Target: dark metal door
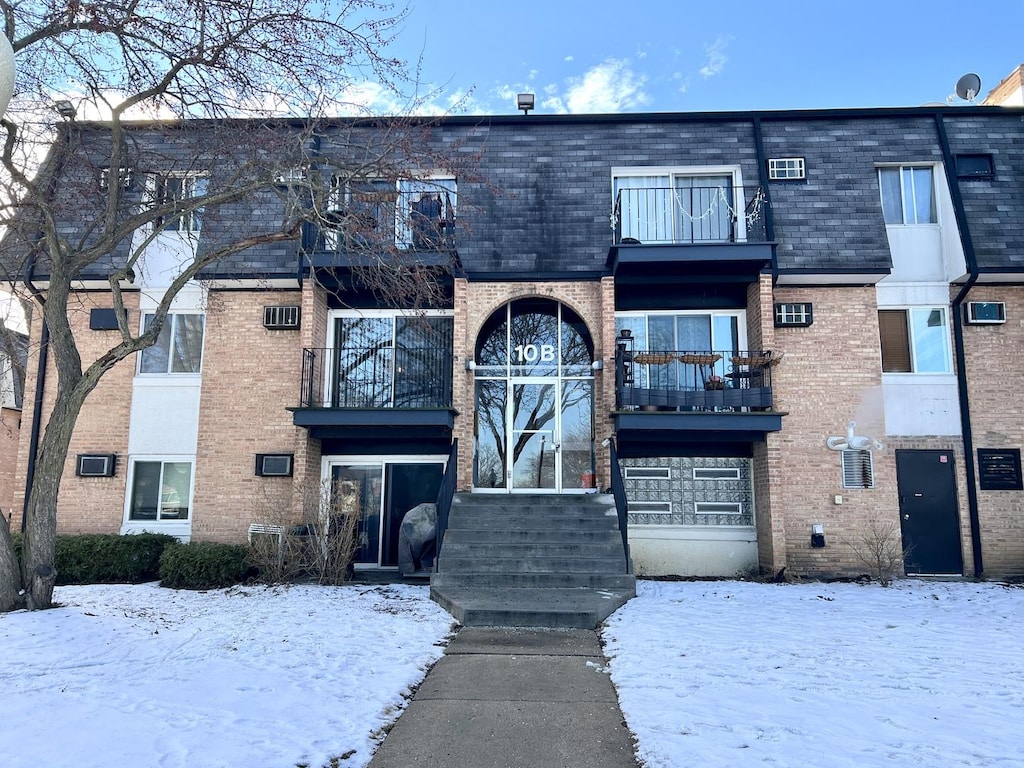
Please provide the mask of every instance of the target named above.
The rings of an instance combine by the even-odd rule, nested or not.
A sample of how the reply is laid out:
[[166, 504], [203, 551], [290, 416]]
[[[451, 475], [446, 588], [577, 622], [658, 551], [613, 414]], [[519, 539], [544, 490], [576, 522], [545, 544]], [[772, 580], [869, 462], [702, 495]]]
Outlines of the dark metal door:
[[907, 574], [962, 574], [963, 564], [953, 456], [952, 451], [926, 450], [896, 450], [896, 463], [905, 569]]

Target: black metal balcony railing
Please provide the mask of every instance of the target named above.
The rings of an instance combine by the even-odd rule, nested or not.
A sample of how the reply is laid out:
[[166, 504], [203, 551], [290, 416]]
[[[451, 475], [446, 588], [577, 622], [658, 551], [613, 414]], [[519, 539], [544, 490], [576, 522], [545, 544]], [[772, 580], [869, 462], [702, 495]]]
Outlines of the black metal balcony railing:
[[721, 242], [764, 242], [766, 238], [767, 199], [761, 187], [748, 188], [724, 185], [708, 187], [660, 187], [620, 189], [616, 195], [612, 215], [615, 243], [662, 244], [703, 244]]
[[621, 410], [743, 411], [770, 410], [773, 406], [771, 372], [776, 359], [771, 351], [658, 351], [633, 352], [620, 344], [616, 356], [616, 390], [617, 408]]
[[396, 231], [393, 217], [379, 220], [363, 216], [355, 217], [338, 214], [337, 223], [319, 226], [308, 221], [303, 225], [302, 244], [306, 252], [371, 253], [387, 253], [395, 250], [421, 252], [452, 251], [456, 246], [456, 229], [453, 222], [430, 223], [424, 226]]
[[300, 408], [451, 408], [452, 401], [453, 354], [450, 350], [433, 347], [390, 347], [373, 346], [364, 348], [308, 348], [303, 350]]

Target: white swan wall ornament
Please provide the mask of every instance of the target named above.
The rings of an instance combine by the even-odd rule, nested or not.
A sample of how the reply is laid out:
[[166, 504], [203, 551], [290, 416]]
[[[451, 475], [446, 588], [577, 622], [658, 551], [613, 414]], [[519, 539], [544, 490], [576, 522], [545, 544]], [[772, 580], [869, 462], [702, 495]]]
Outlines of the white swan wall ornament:
[[855, 434], [856, 421], [850, 421], [847, 426], [846, 434], [843, 436], [831, 436], [826, 439], [826, 444], [829, 449], [838, 451], [843, 450], [881, 450], [883, 447], [882, 443], [867, 436]]

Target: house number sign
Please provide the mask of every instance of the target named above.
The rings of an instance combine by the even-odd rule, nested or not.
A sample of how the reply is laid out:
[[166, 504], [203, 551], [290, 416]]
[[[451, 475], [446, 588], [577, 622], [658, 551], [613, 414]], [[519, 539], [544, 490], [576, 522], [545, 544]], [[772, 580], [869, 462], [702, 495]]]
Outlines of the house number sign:
[[533, 363], [538, 362], [547, 363], [551, 363], [555, 361], [555, 346], [550, 344], [528, 344], [526, 345], [517, 345], [514, 349], [517, 363]]

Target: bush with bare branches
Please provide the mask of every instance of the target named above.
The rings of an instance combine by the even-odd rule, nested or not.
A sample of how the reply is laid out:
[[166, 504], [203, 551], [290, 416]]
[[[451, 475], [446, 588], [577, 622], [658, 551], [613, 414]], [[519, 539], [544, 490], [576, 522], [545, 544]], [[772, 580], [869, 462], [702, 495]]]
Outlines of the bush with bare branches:
[[909, 551], [902, 546], [902, 535], [898, 519], [872, 517], [861, 530], [858, 537], [848, 542], [853, 553], [862, 564], [869, 569], [870, 574], [884, 587], [888, 587], [894, 579], [903, 575], [905, 559]]

